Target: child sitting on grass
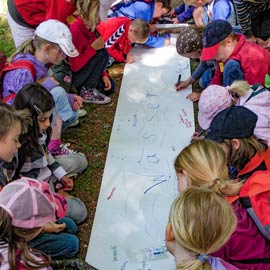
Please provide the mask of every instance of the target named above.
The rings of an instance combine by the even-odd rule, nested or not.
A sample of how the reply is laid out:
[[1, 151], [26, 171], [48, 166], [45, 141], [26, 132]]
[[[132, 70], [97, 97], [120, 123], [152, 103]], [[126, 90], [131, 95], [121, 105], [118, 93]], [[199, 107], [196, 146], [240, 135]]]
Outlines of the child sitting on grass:
[[131, 63], [135, 62], [135, 57], [129, 52], [132, 48], [134, 43], [139, 43], [143, 44], [148, 39], [150, 32], [150, 28], [148, 23], [141, 19], [136, 19], [132, 21], [130, 19], [123, 17], [118, 17], [116, 18], [109, 18], [104, 22], [100, 22], [98, 26], [97, 25], [97, 30], [101, 36], [104, 42], [105, 47], [109, 54], [111, 61]]
[[224, 245], [236, 228], [237, 220], [232, 208], [230, 204], [220, 195], [206, 188], [190, 187], [181, 193], [174, 201], [171, 207], [169, 218], [169, 222], [166, 228], [166, 244], [168, 249], [175, 258], [176, 269], [191, 270], [211, 269], [212, 270], [237, 270], [238, 268], [226, 262], [220, 258], [209, 255], [217, 250]]

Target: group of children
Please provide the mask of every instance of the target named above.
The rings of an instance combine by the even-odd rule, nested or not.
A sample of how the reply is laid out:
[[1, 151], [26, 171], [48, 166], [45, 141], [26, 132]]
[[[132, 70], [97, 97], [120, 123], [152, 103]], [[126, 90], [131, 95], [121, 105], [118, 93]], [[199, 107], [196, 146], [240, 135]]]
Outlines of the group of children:
[[[3, 97], [9, 97], [8, 104], [0, 103], [0, 228], [0, 266], [9, 269], [50, 269], [50, 259], [69, 258], [76, 256], [79, 246], [79, 241], [76, 235], [78, 225], [86, 219], [87, 211], [85, 204], [79, 199], [70, 195], [69, 191], [73, 189], [75, 178], [89, 166], [85, 155], [69, 149], [61, 141], [61, 133], [69, 126], [78, 123], [78, 118], [86, 113], [82, 108], [83, 103], [107, 104], [111, 101], [109, 95], [114, 91], [115, 83], [109, 76], [105, 68], [113, 61], [131, 63], [136, 60], [130, 51], [134, 43], [140, 43], [155, 47], [167, 45], [170, 41], [163, 37], [152, 35], [150, 20], [169, 12], [170, 4], [167, 0], [147, 1], [125, 1], [113, 6], [106, 22], [99, 21], [107, 17], [112, 2], [92, 0], [65, 0], [37, 2], [30, 1], [8, 0], [8, 17], [17, 50], [10, 60], [11, 64], [23, 60], [31, 62], [35, 70], [34, 77], [30, 70], [23, 67], [4, 71], [3, 86]], [[269, 52], [263, 46], [249, 42], [240, 34], [236, 34], [229, 20], [229, 15], [217, 10], [215, 5], [226, 5], [228, 1], [185, 1], [185, 10], [201, 11], [196, 7], [213, 4], [207, 11], [211, 19], [202, 34], [190, 27], [180, 30], [176, 45], [178, 53], [187, 57], [201, 59], [200, 64], [187, 80], [176, 85], [177, 90], [183, 89], [201, 77], [200, 86], [204, 89], [201, 95], [191, 94], [188, 98], [194, 101], [199, 100], [198, 122], [205, 132], [204, 136], [194, 136], [195, 141], [183, 149], [176, 158], [175, 163], [179, 195], [172, 204], [166, 231], [166, 243], [168, 250], [175, 258], [176, 269], [197, 270], [201, 269], [224, 270], [250, 269], [261, 270], [270, 269], [270, 245], [256, 219], [247, 210], [242, 200], [252, 182], [269, 177], [270, 155], [268, 146], [270, 124], [267, 108], [269, 101], [269, 91], [265, 84], [265, 77], [270, 68]], [[170, 14], [175, 15], [181, 11], [174, 9]], [[176, 17], [175, 24], [183, 19]]]

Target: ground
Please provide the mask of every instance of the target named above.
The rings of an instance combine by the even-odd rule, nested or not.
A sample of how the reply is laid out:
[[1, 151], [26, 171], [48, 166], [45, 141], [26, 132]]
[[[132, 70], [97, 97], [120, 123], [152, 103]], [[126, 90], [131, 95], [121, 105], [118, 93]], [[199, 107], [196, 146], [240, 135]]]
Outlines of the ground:
[[[62, 140], [66, 143], [70, 143], [70, 148], [85, 153], [89, 162], [89, 166], [85, 172], [75, 180], [75, 190], [72, 194], [84, 200], [88, 210], [88, 217], [85, 223], [79, 226], [79, 231], [78, 235], [80, 240], [80, 246], [79, 257], [83, 259], [85, 258], [89, 241], [92, 226], [99, 194], [100, 187], [102, 179], [103, 171], [105, 164], [109, 141], [115, 113], [124, 68], [124, 64], [117, 64], [108, 70], [110, 74], [116, 81], [116, 86], [115, 93], [111, 94], [112, 102], [106, 105], [96, 105], [88, 104], [84, 105], [84, 109], [86, 109], [88, 113], [85, 117], [80, 119], [80, 124], [78, 127], [68, 129], [63, 135]], [[0, 51], [4, 51], [7, 55], [11, 55], [14, 51], [14, 47], [12, 41], [9, 29], [5, 20], [0, 18]], [[191, 62], [192, 70], [197, 64], [197, 62]], [[195, 111], [197, 111], [197, 107], [195, 103]]]

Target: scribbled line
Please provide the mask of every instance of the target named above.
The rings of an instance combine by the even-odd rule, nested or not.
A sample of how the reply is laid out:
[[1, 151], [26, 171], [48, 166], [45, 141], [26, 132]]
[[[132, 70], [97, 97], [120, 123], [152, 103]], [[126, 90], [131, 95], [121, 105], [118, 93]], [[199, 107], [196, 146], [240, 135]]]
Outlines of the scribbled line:
[[156, 153], [152, 155], [147, 155], [147, 160], [152, 163], [158, 163], [159, 162], [159, 158], [158, 158]]
[[153, 143], [157, 138], [158, 137], [154, 134], [148, 134], [146, 131], [143, 135], [144, 140], [145, 139], [148, 139], [153, 138]]
[[144, 193], [145, 194], [150, 190], [158, 185], [159, 185], [164, 182], [166, 182], [169, 180], [165, 179], [160, 179], [165, 177], [165, 175], [161, 175], [153, 179], [154, 182], [158, 182], [156, 183], [145, 190]]
[[139, 135], [144, 128], [145, 126], [145, 121], [143, 119], [143, 123], [141, 128], [139, 129], [138, 133]]
[[153, 103], [147, 103], [147, 107], [150, 109], [157, 109], [161, 106], [158, 104], [154, 105]]
[[166, 134], [166, 132], [163, 132], [163, 135], [160, 142], [160, 146], [162, 146], [164, 138], [165, 138]]
[[157, 94], [153, 94], [148, 92], [149, 93], [146, 93], [145, 97], [154, 97], [159, 96]]
[[180, 113], [179, 115], [179, 119], [180, 117], [179, 123], [181, 124], [182, 123], [183, 124], [188, 128], [192, 127], [192, 122], [190, 121], [186, 118], [184, 118]]
[[139, 160], [138, 159], [138, 163], [140, 163], [144, 155], [144, 147], [142, 150], [142, 153]]
[[137, 115], [135, 115], [137, 114], [133, 115], [133, 126], [136, 127], [137, 125]]
[[185, 109], [180, 110], [182, 111], [184, 116], [187, 116], [187, 111], [186, 113]]
[[153, 121], [154, 118], [157, 118], [157, 122], [159, 122], [159, 117], [156, 115], [151, 116], [150, 118], [146, 119], [148, 118], [145, 119], [150, 122]]
[[113, 187], [111, 192], [107, 198], [107, 200], [110, 200], [112, 197], [116, 189], [117, 188]]

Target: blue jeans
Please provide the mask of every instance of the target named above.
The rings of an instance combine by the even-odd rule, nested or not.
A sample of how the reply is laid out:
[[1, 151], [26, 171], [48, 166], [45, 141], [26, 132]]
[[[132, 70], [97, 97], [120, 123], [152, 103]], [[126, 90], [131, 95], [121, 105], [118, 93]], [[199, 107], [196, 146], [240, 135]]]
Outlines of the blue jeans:
[[63, 131], [72, 123], [78, 119], [78, 112], [73, 110], [70, 103], [69, 102], [67, 94], [64, 89], [64, 88], [60, 86], [56, 86], [49, 91], [52, 95], [55, 102], [55, 107], [54, 114], [58, 114], [60, 118], [61, 118], [63, 122], [62, 127], [62, 131]]
[[206, 69], [202, 75], [199, 81], [199, 86], [203, 89], [207, 88], [209, 85], [212, 79], [213, 75], [213, 69], [214, 68], [210, 67]]
[[29, 246], [33, 248], [41, 251], [55, 259], [75, 257], [78, 252], [79, 246], [79, 241], [76, 235], [77, 231], [77, 227], [75, 223], [69, 218], [64, 217], [56, 223], [65, 223], [67, 228], [63, 231], [58, 233], [42, 233], [40, 234], [32, 240], [28, 242]]
[[235, 60], [231, 59], [229, 60], [228, 60], [224, 67], [223, 78], [223, 86], [229, 86], [236, 80], [244, 80], [244, 75], [241, 67], [240, 62], [239, 62]]

